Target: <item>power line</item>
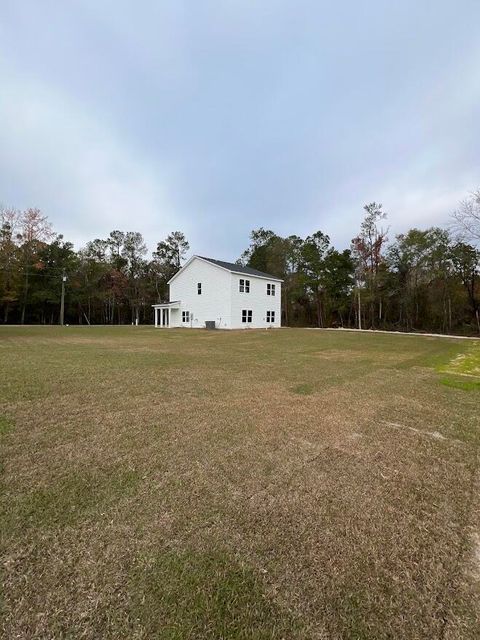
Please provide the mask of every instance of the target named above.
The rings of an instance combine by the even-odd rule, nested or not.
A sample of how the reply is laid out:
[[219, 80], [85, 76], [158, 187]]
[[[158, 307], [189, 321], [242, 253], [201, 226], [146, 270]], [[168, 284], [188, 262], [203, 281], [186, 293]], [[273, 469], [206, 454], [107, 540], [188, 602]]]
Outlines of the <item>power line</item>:
[[5, 269], [0, 269], [0, 273], [8, 273], [18, 275], [25, 275], [28, 273], [29, 276], [36, 277], [48, 277], [46, 278], [62, 277], [63, 271], [51, 274], [37, 272], [29, 270]]

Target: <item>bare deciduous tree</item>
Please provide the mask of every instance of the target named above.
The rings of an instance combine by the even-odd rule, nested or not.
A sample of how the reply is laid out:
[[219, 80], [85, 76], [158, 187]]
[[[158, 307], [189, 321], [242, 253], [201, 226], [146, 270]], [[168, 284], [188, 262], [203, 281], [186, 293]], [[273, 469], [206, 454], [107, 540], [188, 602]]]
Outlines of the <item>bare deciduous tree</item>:
[[374, 329], [376, 321], [376, 308], [378, 308], [378, 321], [382, 320], [382, 304], [379, 294], [379, 273], [383, 258], [382, 252], [387, 239], [387, 231], [379, 226], [379, 222], [385, 219], [387, 215], [382, 209], [382, 205], [373, 202], [364, 206], [364, 219], [361, 225], [360, 234], [351, 240], [351, 249], [356, 265], [356, 282], [358, 302], [358, 327], [362, 326], [361, 291], [364, 287], [370, 308], [370, 327]]
[[0, 206], [0, 300], [3, 304], [3, 322], [7, 324], [11, 304], [15, 303], [18, 299], [19, 291], [19, 286], [17, 256], [17, 246], [15, 242], [17, 236], [18, 226], [20, 218], [20, 211], [12, 207], [6, 207]]
[[24, 283], [23, 298], [21, 316], [21, 324], [24, 324], [29, 290], [29, 277], [36, 253], [41, 244], [49, 241], [54, 235], [51, 225], [46, 215], [45, 217], [38, 208], [28, 208], [20, 214], [19, 223], [20, 232], [17, 237], [22, 249], [24, 274]]
[[452, 215], [454, 222], [454, 227], [464, 239], [477, 243], [480, 242], [480, 189], [478, 189], [460, 203], [459, 207]]

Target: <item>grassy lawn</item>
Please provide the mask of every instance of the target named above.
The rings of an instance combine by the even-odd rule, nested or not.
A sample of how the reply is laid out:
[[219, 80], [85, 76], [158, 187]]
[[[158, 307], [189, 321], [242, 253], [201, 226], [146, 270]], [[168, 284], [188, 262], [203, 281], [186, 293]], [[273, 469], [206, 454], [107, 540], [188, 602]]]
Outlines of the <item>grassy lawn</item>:
[[480, 486], [478, 473], [480, 434], [480, 343], [452, 339], [300, 330], [215, 332], [125, 327], [101, 328], [38, 328], [0, 328], [0, 410], [2, 583], [1, 627], [4, 638], [172, 639], [219, 639], [450, 640], [478, 638], [480, 590]]

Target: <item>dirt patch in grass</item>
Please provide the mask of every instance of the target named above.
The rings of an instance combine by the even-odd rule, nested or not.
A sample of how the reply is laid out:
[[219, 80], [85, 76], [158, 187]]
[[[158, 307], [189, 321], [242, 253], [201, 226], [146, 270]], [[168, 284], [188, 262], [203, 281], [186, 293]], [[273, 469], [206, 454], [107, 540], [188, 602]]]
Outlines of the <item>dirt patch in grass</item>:
[[353, 352], [349, 350], [341, 350], [327, 349], [323, 351], [319, 351], [308, 355], [312, 355], [328, 360], [333, 360], [337, 362], [346, 360], [350, 361], [354, 359], [364, 359], [369, 357], [368, 352]]

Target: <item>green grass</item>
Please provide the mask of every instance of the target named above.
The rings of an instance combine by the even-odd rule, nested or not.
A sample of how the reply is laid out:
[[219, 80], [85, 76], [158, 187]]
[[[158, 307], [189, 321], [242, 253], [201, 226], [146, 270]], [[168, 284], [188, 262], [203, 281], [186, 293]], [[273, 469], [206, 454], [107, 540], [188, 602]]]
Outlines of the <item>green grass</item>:
[[313, 385], [306, 383], [302, 384], [300, 384], [293, 387], [292, 391], [297, 394], [304, 395], [311, 395], [313, 392]]
[[12, 421], [7, 418], [8, 417], [2, 416], [0, 414], [0, 438], [5, 435], [9, 433], [13, 428], [13, 426]]
[[466, 391], [480, 391], [480, 380], [467, 380], [456, 378], [442, 378], [440, 381], [443, 385], [454, 388], [459, 389]]
[[449, 373], [470, 376], [478, 378], [480, 381], [480, 349], [479, 342], [477, 341], [469, 343], [468, 347], [459, 354], [456, 358], [440, 367], [440, 370]]
[[173, 640], [182, 640], [186, 638], [208, 638], [212, 640], [224, 638], [269, 640], [282, 637], [295, 631], [295, 621], [279, 608], [263, 590], [262, 582], [253, 570], [238, 563], [236, 559], [220, 552], [200, 553], [187, 550], [180, 552], [165, 552], [145, 559], [133, 568], [130, 586], [133, 597], [131, 614], [139, 623], [146, 637]]
[[0, 368], [5, 374], [0, 387], [0, 455], [1, 459], [0, 532], [3, 573], [2, 637], [9, 638], [250, 639], [420, 640], [477, 639], [480, 597], [478, 464], [480, 440], [478, 378], [480, 347], [478, 342], [414, 336], [302, 330], [215, 332], [126, 327], [1, 327], [0, 332]]
[[478, 342], [470, 342], [468, 346], [452, 359], [447, 362], [442, 362], [437, 368], [439, 372], [449, 374], [448, 376], [440, 379], [441, 384], [453, 388], [460, 389], [464, 391], [480, 391], [480, 347]]
[[137, 474], [131, 471], [121, 469], [107, 474], [98, 473], [94, 475], [88, 472], [75, 474], [71, 472], [63, 478], [59, 478], [55, 483], [23, 493], [11, 496], [8, 502], [8, 507], [3, 516], [4, 531], [10, 530], [13, 536], [19, 530], [25, 531], [29, 527], [33, 527], [38, 532], [42, 528], [55, 528], [67, 526], [71, 526], [93, 514], [98, 515], [98, 509], [105, 509], [113, 502], [119, 498], [131, 494], [139, 480]]

